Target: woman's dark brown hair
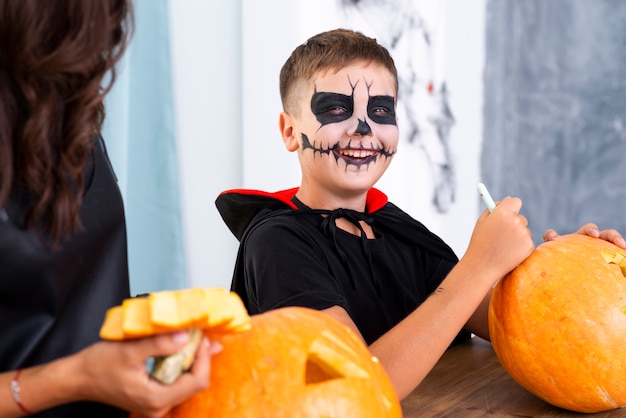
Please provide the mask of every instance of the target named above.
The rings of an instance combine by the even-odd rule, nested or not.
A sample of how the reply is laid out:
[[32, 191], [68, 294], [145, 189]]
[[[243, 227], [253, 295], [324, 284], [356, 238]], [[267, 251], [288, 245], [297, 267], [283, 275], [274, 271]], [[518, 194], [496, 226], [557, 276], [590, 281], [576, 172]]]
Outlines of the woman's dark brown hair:
[[48, 242], [54, 245], [59, 239], [80, 229], [79, 211], [84, 183], [84, 168], [103, 122], [104, 116], [103, 99], [115, 79], [115, 66], [126, 48], [133, 27], [132, 8], [129, 0], [0, 0], [0, 210], [4, 207], [10, 195], [19, 189], [32, 197], [32, 204], [26, 218], [26, 227], [35, 227]]

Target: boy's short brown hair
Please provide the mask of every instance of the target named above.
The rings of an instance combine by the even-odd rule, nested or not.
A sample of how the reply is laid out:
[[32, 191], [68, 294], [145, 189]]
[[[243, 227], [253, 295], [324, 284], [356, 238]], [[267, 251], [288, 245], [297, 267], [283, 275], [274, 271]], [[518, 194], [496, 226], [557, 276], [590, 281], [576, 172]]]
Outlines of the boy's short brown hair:
[[359, 61], [378, 64], [389, 71], [394, 78], [396, 94], [398, 89], [397, 70], [392, 57], [386, 48], [377, 43], [376, 39], [368, 37], [359, 32], [346, 29], [336, 29], [315, 35], [294, 50], [283, 66], [280, 73], [280, 91], [283, 109], [290, 113], [297, 111], [298, 99], [296, 89], [296, 83], [310, 81], [319, 72], [325, 70], [338, 70], [348, 65]]

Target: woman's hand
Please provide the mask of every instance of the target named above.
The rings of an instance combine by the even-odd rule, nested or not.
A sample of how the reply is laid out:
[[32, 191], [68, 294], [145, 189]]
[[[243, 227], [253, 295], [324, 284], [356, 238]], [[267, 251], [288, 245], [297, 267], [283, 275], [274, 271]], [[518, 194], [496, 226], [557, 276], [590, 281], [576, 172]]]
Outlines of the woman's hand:
[[185, 331], [135, 340], [119, 342], [99, 342], [85, 349], [78, 354], [80, 358], [79, 366], [84, 380], [82, 386], [85, 390], [79, 397], [113, 405], [126, 410], [138, 413], [150, 418], [163, 416], [173, 407], [181, 403], [197, 392], [206, 388], [209, 384], [210, 362], [212, 356], [220, 352], [222, 348], [219, 343], [211, 343], [204, 337], [190, 371], [181, 375], [173, 384], [166, 385], [151, 379], [146, 368], [146, 361], [151, 357], [173, 354], [181, 349], [189, 338], [189, 333]]
[[[588, 223], [581, 227], [575, 234], [587, 235], [591, 237], [598, 238], [608, 241], [626, 250], [626, 241], [623, 237], [617, 230], [613, 229], [604, 230], [600, 231], [596, 224]], [[543, 240], [548, 241], [553, 240], [560, 235], [553, 229], [547, 229], [543, 235]]]

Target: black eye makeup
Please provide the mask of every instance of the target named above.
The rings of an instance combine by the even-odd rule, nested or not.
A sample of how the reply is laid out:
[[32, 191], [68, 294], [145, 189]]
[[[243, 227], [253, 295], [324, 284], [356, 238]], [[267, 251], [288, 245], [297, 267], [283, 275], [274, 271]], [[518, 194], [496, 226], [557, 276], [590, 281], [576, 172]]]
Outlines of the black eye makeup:
[[[319, 123], [323, 126], [328, 124], [341, 122], [350, 118], [354, 113], [354, 91], [358, 83], [353, 84], [348, 78], [353, 93], [351, 95], [329, 92], [319, 92], [315, 89], [310, 105], [312, 111]], [[383, 95], [373, 96], [369, 96], [369, 91], [372, 84], [366, 84], [368, 92], [367, 117], [377, 124], [396, 125], [395, 104], [395, 100], [393, 96]], [[364, 117], [363, 123], [367, 123]]]
[[396, 125], [395, 107], [394, 98], [391, 96], [382, 96], [370, 96], [368, 102], [367, 113], [371, 120], [379, 124]]
[[321, 125], [340, 122], [348, 119], [352, 116], [354, 109], [354, 97], [337, 93], [321, 92], [315, 92], [311, 99], [311, 109], [316, 118]]

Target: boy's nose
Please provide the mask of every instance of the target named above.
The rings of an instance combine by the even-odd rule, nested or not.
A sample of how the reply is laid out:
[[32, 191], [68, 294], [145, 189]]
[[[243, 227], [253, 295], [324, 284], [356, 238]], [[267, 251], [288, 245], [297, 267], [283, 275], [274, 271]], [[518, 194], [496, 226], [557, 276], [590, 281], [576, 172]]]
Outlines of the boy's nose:
[[372, 132], [371, 128], [368, 123], [364, 120], [358, 119], [358, 123], [356, 129], [354, 133], [362, 136], [366, 136], [372, 134]]

